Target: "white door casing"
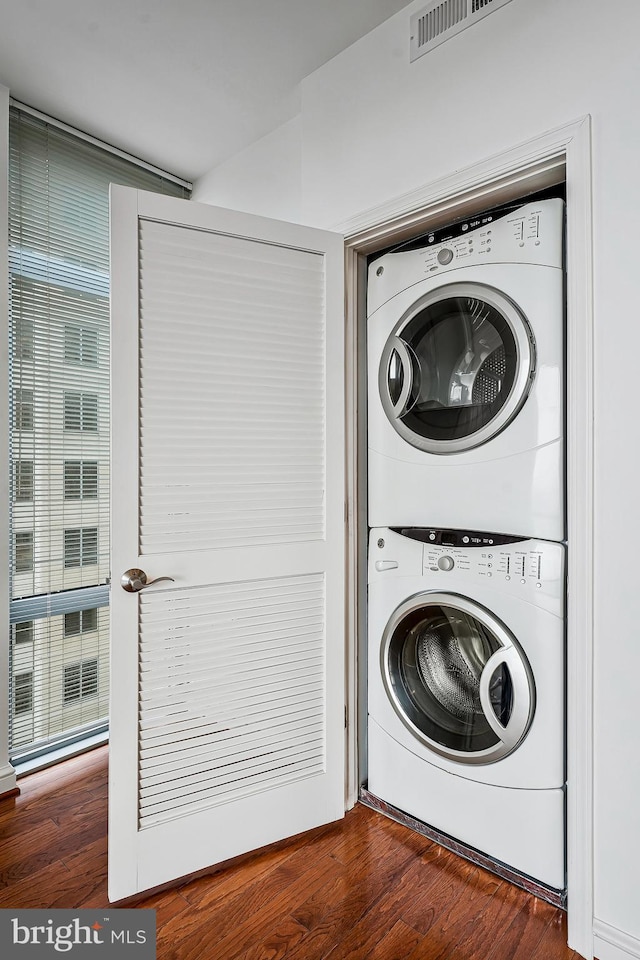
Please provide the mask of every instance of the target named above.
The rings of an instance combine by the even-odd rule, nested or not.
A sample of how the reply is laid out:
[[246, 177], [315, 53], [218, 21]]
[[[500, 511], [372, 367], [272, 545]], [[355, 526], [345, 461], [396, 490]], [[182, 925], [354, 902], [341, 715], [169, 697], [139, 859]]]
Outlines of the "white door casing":
[[[109, 899], [117, 901], [342, 816], [345, 808], [344, 651], [345, 556], [343, 239], [339, 235], [115, 186], [111, 198], [112, 420], [112, 681], [109, 801]], [[144, 570], [148, 578], [172, 577], [134, 594], [121, 589], [120, 576], [131, 567]]]

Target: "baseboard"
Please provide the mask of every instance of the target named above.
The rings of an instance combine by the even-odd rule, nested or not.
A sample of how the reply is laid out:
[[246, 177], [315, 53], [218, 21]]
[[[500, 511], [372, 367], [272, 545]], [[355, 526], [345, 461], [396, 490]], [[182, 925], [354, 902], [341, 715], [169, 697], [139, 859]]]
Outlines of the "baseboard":
[[0, 767], [0, 798], [6, 795], [14, 794], [17, 788], [15, 768], [10, 764], [8, 763]]
[[600, 960], [636, 960], [640, 960], [640, 939], [632, 936], [621, 931], [617, 928], [594, 918], [593, 930], [594, 934], [594, 956]]

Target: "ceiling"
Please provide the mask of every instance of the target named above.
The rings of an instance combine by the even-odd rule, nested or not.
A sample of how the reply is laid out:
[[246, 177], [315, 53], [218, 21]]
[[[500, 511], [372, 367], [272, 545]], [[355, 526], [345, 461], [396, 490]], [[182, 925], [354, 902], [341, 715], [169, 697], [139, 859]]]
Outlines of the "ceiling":
[[10, 88], [13, 98], [191, 181], [298, 113], [300, 80], [405, 6], [410, 0], [19, 0], [0, 0], [0, 81]]

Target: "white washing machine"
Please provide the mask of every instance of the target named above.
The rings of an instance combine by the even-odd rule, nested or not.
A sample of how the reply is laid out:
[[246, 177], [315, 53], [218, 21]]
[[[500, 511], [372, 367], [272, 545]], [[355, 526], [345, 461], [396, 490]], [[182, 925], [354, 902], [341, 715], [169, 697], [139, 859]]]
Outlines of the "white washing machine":
[[549, 199], [478, 217], [427, 236], [422, 247], [388, 253], [371, 263], [367, 282], [369, 527], [431, 524], [454, 528], [471, 527], [557, 541], [564, 540], [564, 368], [563, 200]]
[[564, 545], [481, 533], [415, 528], [399, 532], [380, 527], [371, 531], [369, 564], [368, 791], [380, 800], [545, 886], [561, 891], [565, 887], [564, 636]]

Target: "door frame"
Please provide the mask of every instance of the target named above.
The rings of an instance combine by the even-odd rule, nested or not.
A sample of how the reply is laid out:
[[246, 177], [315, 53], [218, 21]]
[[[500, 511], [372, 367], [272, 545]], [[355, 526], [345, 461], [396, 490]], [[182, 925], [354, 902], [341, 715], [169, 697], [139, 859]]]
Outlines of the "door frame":
[[366, 665], [358, 653], [358, 639], [366, 636], [367, 515], [366, 510], [366, 259], [371, 254], [462, 217], [566, 180], [567, 218], [566, 355], [567, 359], [566, 418], [568, 568], [571, 572], [567, 598], [567, 869], [569, 946], [588, 959], [593, 958], [593, 681], [594, 487], [593, 372], [594, 338], [592, 276], [591, 117], [585, 116], [387, 202], [333, 228], [345, 235], [347, 459], [348, 502], [347, 625], [348, 694], [347, 807], [355, 804], [366, 767]]

